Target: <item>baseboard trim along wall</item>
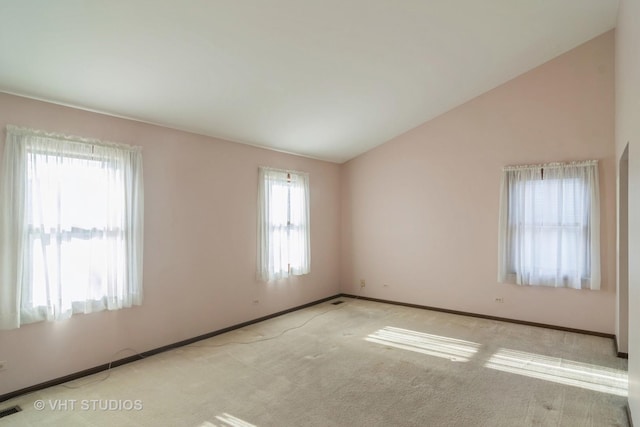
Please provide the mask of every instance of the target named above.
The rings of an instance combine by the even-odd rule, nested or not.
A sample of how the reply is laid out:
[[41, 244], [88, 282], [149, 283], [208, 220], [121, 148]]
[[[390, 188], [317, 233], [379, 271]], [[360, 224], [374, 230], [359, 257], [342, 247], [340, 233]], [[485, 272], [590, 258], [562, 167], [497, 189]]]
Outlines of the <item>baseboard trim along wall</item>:
[[257, 323], [328, 301], [337, 298], [343, 297], [396, 305], [466, 316], [519, 324], [530, 326], [603, 337], [612, 339], [617, 357], [628, 358], [627, 353], [617, 352], [617, 343], [615, 335], [611, 334], [526, 321], [448, 309], [374, 298], [356, 295], [341, 293], [275, 313], [214, 331], [198, 336], [167, 345], [108, 363], [74, 373], [38, 384], [14, 391], [0, 396], [1, 402], [29, 393], [71, 381], [119, 366], [136, 361], [140, 359], [190, 344]]
[[443, 312], [453, 314], [486, 319], [506, 322], [557, 330], [609, 338], [613, 340], [616, 352], [619, 358], [621, 354], [627, 354], [617, 352], [617, 344], [615, 341], [615, 335], [606, 333], [585, 330], [533, 322], [481, 314], [441, 308], [421, 305], [381, 299], [343, 293], [339, 296], [345, 297], [403, 306], [414, 308]]
[[143, 352], [138, 354], [104, 364], [31, 386], [1, 395], [0, 396], [0, 402], [2, 402], [29, 393], [71, 381], [119, 366], [139, 360], [144, 358], [206, 339], [241, 328], [315, 305], [340, 297], [341, 293], [298, 306], [255, 319], [227, 327], [198, 336]]

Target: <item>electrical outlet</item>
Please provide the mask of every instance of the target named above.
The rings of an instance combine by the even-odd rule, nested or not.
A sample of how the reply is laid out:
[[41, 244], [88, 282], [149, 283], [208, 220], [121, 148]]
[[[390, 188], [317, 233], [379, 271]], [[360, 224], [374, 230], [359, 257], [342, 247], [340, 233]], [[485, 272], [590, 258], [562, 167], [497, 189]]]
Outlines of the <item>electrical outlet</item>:
[[365, 279], [360, 279], [360, 287], [363, 288], [366, 286]]
[[495, 300], [496, 303], [504, 303], [504, 298], [502, 297], [496, 297]]
[[7, 362], [5, 361], [0, 361], [0, 371], [7, 369]]

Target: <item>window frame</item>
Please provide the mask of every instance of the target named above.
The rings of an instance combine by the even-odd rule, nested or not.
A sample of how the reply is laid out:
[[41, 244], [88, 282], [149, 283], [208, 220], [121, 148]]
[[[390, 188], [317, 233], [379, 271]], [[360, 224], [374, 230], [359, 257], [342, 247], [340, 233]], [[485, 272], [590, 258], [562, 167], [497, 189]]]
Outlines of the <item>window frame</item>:
[[[263, 281], [268, 281], [306, 274], [310, 273], [310, 225], [309, 202], [309, 182], [308, 173], [264, 167], [259, 167], [258, 203], [257, 279]], [[278, 187], [286, 189], [286, 197], [276, 194]], [[282, 214], [283, 206], [277, 203], [286, 203], [286, 215]]]
[[[23, 297], [21, 301], [22, 311], [31, 310], [43, 311], [47, 305], [35, 303], [43, 297], [38, 295], [34, 275], [36, 267], [36, 258], [34, 254], [38, 252], [36, 241], [40, 239], [43, 252], [46, 241], [46, 246], [55, 245], [59, 258], [62, 257], [64, 243], [73, 243], [74, 239], [78, 241], [87, 241], [96, 240], [95, 235], [99, 232], [105, 239], [120, 237], [121, 241], [127, 231], [125, 226], [112, 228], [107, 224], [102, 224], [98, 227], [86, 228], [73, 226], [64, 228], [52, 228], [48, 231], [42, 227], [34, 227], [31, 223], [35, 221], [31, 217], [35, 212], [25, 212], [27, 225], [26, 229], [28, 245], [25, 249], [26, 257], [24, 273]], [[95, 154], [86, 155], [68, 150], [70, 151], [57, 154], [57, 158], [73, 160], [82, 160], [94, 163], [94, 165], [84, 164], [92, 169], [111, 169], [113, 174], [122, 175], [123, 171], [118, 168], [117, 162], [109, 161], [106, 157]], [[99, 296], [88, 296], [83, 299], [71, 295], [72, 313], [84, 312], [83, 305], [90, 301], [95, 312], [107, 308], [108, 292], [103, 285]], [[31, 206], [35, 198], [37, 177], [31, 175], [32, 170], [28, 170], [26, 192], [27, 206]], [[59, 293], [72, 294], [79, 293], [78, 289], [70, 289], [69, 280], [63, 271], [59, 271], [60, 281], [64, 281], [65, 288]], [[47, 150], [40, 150], [29, 147], [26, 151], [28, 156], [47, 156]], [[122, 240], [119, 246], [122, 252], [126, 251], [126, 243]], [[65, 168], [64, 163], [53, 167]], [[123, 182], [122, 195], [123, 199], [125, 190]], [[66, 188], [61, 188], [61, 192], [67, 193]], [[105, 280], [105, 276], [100, 276], [101, 281]], [[45, 292], [49, 294], [45, 284]], [[83, 178], [78, 175], [77, 179]]]
[[[28, 323], [65, 319], [75, 314], [125, 308], [142, 304], [144, 204], [142, 156], [140, 147], [17, 127], [8, 125], [0, 189], [0, 264], [0, 329], [12, 329]], [[65, 285], [70, 282], [61, 276], [63, 269], [74, 271], [74, 258], [61, 259], [63, 250], [69, 257], [69, 243], [97, 240], [98, 253], [106, 254], [97, 265], [101, 275], [97, 280], [101, 284], [90, 292], [91, 280], [80, 279], [73, 291], [65, 290]], [[66, 190], [68, 195], [78, 191], [107, 198], [102, 217], [88, 212], [84, 223], [80, 216], [71, 215], [59, 204], [71, 200], [78, 204], [89, 199], [82, 196], [61, 197]], [[85, 168], [101, 186], [91, 193], [81, 186], [61, 191], [66, 184], [88, 177], [73, 174], [81, 173]], [[36, 260], [33, 256], [38, 245], [42, 251], [40, 266], [53, 266], [49, 273], [44, 273], [36, 290], [35, 268]], [[43, 181], [47, 173], [52, 173], [59, 188], [46, 189], [52, 181]], [[84, 266], [92, 279], [96, 277], [90, 269], [92, 264], [80, 262], [75, 276]], [[119, 240], [114, 261], [112, 236]], [[57, 203], [53, 216], [48, 216], [52, 200]], [[68, 176], [64, 171], [65, 161], [72, 170]], [[37, 292], [46, 294], [46, 298], [34, 298]], [[36, 191], [38, 181], [48, 184]], [[45, 252], [45, 248], [55, 244], [55, 250]], [[34, 215], [33, 209], [40, 209], [40, 213]], [[35, 173], [39, 165], [45, 168]], [[87, 298], [77, 298], [84, 292]], [[94, 222], [99, 217], [104, 223]], [[72, 212], [78, 212], [71, 204]]]
[[596, 290], [600, 288], [599, 213], [599, 191], [597, 161], [558, 163], [527, 166], [508, 166], [503, 169], [501, 194], [498, 281], [523, 285], [565, 287]]

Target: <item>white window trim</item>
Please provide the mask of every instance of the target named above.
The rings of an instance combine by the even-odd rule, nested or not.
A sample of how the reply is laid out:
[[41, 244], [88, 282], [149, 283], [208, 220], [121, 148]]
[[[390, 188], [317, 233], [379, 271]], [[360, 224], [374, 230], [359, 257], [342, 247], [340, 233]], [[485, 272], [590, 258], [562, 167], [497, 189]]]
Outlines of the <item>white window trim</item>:
[[[598, 162], [594, 160], [580, 162], [564, 163], [553, 163], [537, 165], [509, 166], [503, 168], [501, 183], [499, 231], [498, 282], [513, 283], [523, 285], [536, 285], [598, 290], [601, 284], [600, 261], [600, 215], [598, 169]], [[558, 171], [567, 171], [567, 178], [574, 178], [573, 174], [577, 171], [584, 182], [589, 202], [587, 209], [588, 216], [585, 223], [586, 227], [584, 233], [585, 239], [582, 243], [585, 254], [582, 261], [589, 269], [579, 279], [568, 280], [561, 272], [557, 272], [555, 277], [549, 280], [545, 280], [529, 277], [529, 272], [517, 271], [512, 266], [512, 258], [515, 249], [510, 247], [513, 240], [513, 233], [517, 233], [511, 223], [514, 219], [509, 211], [511, 186], [519, 182], [534, 181], [533, 176], [539, 175], [538, 179], [542, 179], [544, 171], [549, 171], [554, 173]]]
[[[111, 310], [142, 304], [143, 214], [144, 203], [141, 148], [91, 139], [17, 127], [8, 125], [4, 151], [2, 175], [0, 186], [0, 329], [18, 328], [21, 324], [44, 320], [54, 320], [67, 317], [73, 313], [98, 311], [106, 308]], [[117, 152], [127, 166], [123, 171], [123, 180], [128, 184], [125, 190], [127, 226], [123, 233], [126, 244], [126, 264], [125, 279], [114, 292], [102, 301], [78, 305], [75, 301], [72, 308], [62, 312], [60, 307], [41, 307], [25, 312], [22, 302], [24, 286], [30, 286], [27, 271], [29, 261], [24, 253], [29, 247], [28, 241], [30, 234], [27, 229], [27, 173], [26, 166], [29, 153], [51, 150], [50, 144], [61, 148], [57, 155], [62, 157], [93, 158], [101, 159], [110, 152]]]
[[[310, 224], [309, 201], [309, 175], [303, 172], [265, 167], [259, 167], [258, 200], [258, 220], [257, 227], [258, 231], [257, 248], [257, 280], [268, 281], [280, 279], [291, 276], [308, 274], [310, 270]], [[278, 208], [272, 205], [276, 200], [269, 188], [270, 184], [278, 184], [287, 183], [287, 176], [289, 176], [289, 184], [295, 186], [300, 193], [296, 204], [287, 206], [289, 212], [286, 225], [287, 233], [295, 228], [297, 232], [292, 234], [297, 238], [294, 243], [288, 237], [276, 236], [272, 233], [274, 210]], [[291, 211], [295, 211], [293, 216], [298, 219], [296, 224], [291, 222]], [[293, 245], [299, 249], [294, 253], [287, 252]], [[290, 192], [286, 203], [291, 203]], [[280, 247], [278, 242], [283, 242], [284, 247]], [[283, 268], [286, 262], [288, 268]], [[285, 221], [281, 217], [280, 222]]]

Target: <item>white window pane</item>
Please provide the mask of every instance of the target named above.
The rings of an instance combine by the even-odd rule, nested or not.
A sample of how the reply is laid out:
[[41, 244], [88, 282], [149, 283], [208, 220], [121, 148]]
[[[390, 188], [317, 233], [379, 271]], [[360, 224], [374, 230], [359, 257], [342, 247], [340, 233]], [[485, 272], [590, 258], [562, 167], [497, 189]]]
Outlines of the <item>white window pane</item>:
[[[259, 271], [262, 278], [266, 280], [288, 276], [290, 274], [306, 274], [309, 270], [308, 237], [309, 233], [307, 205], [308, 189], [306, 177], [292, 173], [261, 168], [260, 197], [263, 203], [259, 206], [259, 237], [260, 241], [258, 253]], [[261, 233], [260, 229], [266, 229], [268, 234]]]
[[581, 287], [582, 280], [589, 280], [591, 252], [589, 237], [592, 189], [590, 188], [587, 169], [595, 170], [594, 165], [589, 165], [581, 171], [571, 165], [565, 171], [562, 166], [545, 170], [544, 177], [539, 173], [517, 170], [513, 172], [506, 171], [502, 182], [507, 182], [507, 220], [500, 230], [507, 230], [502, 234], [506, 240], [503, 247], [507, 250], [506, 256], [499, 259], [507, 261], [506, 271], [515, 274], [518, 278], [518, 283]]

